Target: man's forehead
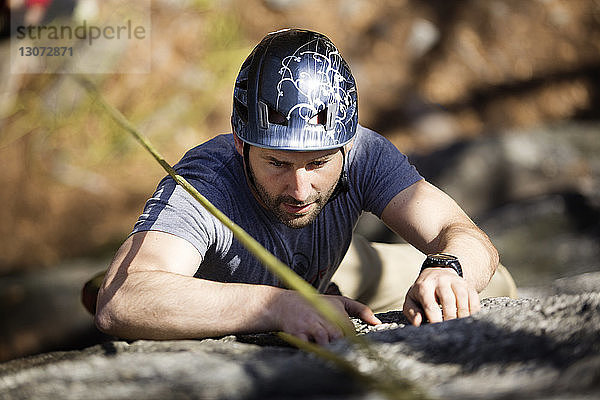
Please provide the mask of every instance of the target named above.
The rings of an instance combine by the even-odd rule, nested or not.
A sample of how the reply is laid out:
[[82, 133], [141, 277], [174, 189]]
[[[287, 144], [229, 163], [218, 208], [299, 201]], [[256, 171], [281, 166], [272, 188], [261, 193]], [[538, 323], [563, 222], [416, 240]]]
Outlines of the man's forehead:
[[308, 151], [300, 151], [284, 150], [261, 148], [257, 147], [258, 155], [264, 158], [273, 158], [278, 160], [285, 161], [312, 160], [321, 158], [333, 155], [339, 152], [339, 148], [326, 150]]

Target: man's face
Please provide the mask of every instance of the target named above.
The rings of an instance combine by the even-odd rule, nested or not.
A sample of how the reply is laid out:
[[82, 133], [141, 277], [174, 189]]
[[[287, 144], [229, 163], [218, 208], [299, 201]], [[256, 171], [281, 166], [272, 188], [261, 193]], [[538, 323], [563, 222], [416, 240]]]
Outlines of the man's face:
[[265, 149], [252, 146], [249, 153], [250, 172], [253, 176], [256, 187], [254, 193], [261, 205], [275, 214], [280, 221], [291, 228], [301, 228], [313, 222], [332, 194], [340, 176], [343, 160], [340, 149], [302, 152]]

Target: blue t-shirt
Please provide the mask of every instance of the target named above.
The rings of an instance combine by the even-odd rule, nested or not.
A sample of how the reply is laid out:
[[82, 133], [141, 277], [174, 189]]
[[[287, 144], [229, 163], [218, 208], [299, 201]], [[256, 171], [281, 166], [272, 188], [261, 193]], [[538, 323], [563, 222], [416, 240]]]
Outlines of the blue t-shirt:
[[[385, 207], [396, 194], [422, 178], [404, 155], [384, 137], [359, 125], [345, 165], [348, 176], [350, 189], [325, 205], [313, 223], [303, 228], [289, 228], [257, 202], [246, 181], [242, 157], [236, 152], [232, 134], [218, 136], [190, 150], [175, 167], [176, 171], [219, 209], [308, 282], [321, 291], [325, 289], [330, 279], [342, 260], [350, 244], [353, 229], [361, 213], [366, 210], [380, 217]], [[135, 225], [132, 233], [151, 230], [170, 233], [189, 241], [200, 253], [202, 260], [195, 274], [196, 277], [223, 282], [237, 282], [283, 286], [274, 276], [234, 238], [232, 233], [207, 211], [190, 195], [168, 176], [160, 182], [154, 196], [147, 201], [143, 212]]]

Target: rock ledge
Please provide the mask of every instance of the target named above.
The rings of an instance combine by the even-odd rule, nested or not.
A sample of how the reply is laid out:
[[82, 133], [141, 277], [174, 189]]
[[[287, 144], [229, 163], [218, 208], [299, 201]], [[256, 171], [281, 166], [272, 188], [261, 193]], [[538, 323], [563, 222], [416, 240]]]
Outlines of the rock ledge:
[[[417, 327], [408, 326], [400, 312], [391, 312], [379, 315], [386, 325], [374, 329], [358, 324], [358, 330], [366, 333], [378, 354], [397, 370], [398, 374], [427, 396], [448, 399], [591, 399], [600, 397], [600, 290], [578, 293], [563, 279], [551, 288], [556, 294], [543, 297], [518, 299], [498, 298], [483, 300], [483, 310], [473, 317]], [[380, 394], [367, 389], [350, 376], [313, 356], [285, 346], [271, 335], [250, 335], [237, 338], [233, 336], [217, 339], [177, 341], [112, 341], [78, 351], [48, 353], [0, 364], [0, 399], [56, 398], [77, 399], [185, 398], [270, 399], [295, 397], [317, 399], [331, 398], [360, 399], [383, 398]], [[344, 340], [331, 344], [330, 349], [350, 360], [364, 372], [376, 374], [380, 363], [368, 359]], [[598, 278], [600, 273], [587, 274], [585, 281]], [[568, 288], [567, 293], [560, 293], [560, 287]], [[570, 280], [582, 280], [581, 275]], [[408, 399], [414, 395], [407, 391]]]

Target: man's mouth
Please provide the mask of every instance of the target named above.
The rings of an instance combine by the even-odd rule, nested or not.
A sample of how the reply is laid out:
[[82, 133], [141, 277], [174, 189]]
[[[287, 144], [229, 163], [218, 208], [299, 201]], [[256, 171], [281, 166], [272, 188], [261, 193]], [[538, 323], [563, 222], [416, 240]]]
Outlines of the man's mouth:
[[282, 203], [282, 206], [285, 212], [292, 214], [298, 215], [302, 215], [307, 214], [311, 210], [315, 203], [313, 202], [314, 203], [310, 203], [302, 205], [295, 205], [287, 203]]

